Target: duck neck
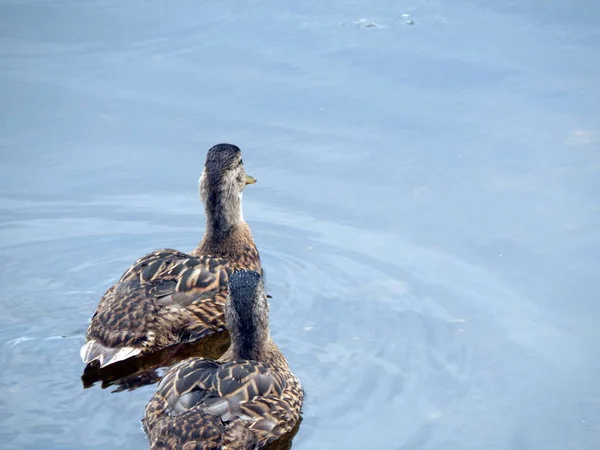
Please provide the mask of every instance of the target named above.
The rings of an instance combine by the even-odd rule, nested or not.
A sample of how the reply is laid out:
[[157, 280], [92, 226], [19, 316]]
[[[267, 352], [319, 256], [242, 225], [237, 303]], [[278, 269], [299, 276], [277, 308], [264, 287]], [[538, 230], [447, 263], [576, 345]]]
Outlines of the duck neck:
[[232, 354], [233, 359], [240, 359], [260, 361], [265, 361], [268, 353], [268, 344], [270, 340], [269, 332], [268, 328], [262, 328], [265, 326], [254, 322], [250, 321], [241, 323], [237, 330], [230, 330], [231, 340], [231, 346], [230, 350]]
[[250, 253], [257, 253], [250, 230], [243, 218], [241, 193], [228, 196], [214, 196], [208, 195], [205, 199], [206, 228], [203, 240], [194, 252], [195, 255], [210, 255], [223, 257], [233, 262], [240, 262]]
[[218, 238], [231, 233], [232, 230], [245, 223], [242, 211], [242, 193], [231, 193], [219, 193], [216, 195], [208, 195], [205, 202], [205, 209], [207, 221], [206, 232], [207, 236], [214, 238]]

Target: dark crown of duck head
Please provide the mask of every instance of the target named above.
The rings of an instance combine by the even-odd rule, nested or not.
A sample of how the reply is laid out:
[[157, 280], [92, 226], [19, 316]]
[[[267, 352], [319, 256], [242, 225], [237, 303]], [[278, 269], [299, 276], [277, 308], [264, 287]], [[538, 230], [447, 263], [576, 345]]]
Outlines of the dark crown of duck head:
[[261, 294], [260, 275], [253, 271], [241, 270], [233, 273], [229, 279], [229, 289], [232, 305], [236, 311], [240, 312], [249, 311], [253, 308], [257, 296]]
[[221, 143], [223, 144], [218, 144], [210, 148], [207, 155], [205, 166], [206, 175], [213, 180], [218, 179], [228, 170], [234, 167], [239, 163], [241, 151], [237, 146], [231, 144]]

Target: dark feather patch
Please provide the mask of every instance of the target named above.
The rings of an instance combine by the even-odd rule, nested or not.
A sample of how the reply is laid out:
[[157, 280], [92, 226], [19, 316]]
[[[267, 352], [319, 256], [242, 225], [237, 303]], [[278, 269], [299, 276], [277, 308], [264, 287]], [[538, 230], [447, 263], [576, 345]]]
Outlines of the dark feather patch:
[[274, 383], [272, 378], [264, 374], [259, 374], [253, 378], [256, 384], [258, 390], [257, 395], [263, 395], [270, 391]]
[[217, 182], [226, 170], [231, 169], [238, 162], [241, 151], [237, 146], [231, 144], [221, 143], [223, 144], [218, 144], [209, 149], [205, 165], [205, 174], [210, 178], [213, 183]]
[[178, 414], [190, 409], [191, 409], [200, 403], [204, 399], [206, 392], [199, 390], [194, 390], [182, 395], [177, 403], [175, 407], [174, 412]]
[[260, 275], [254, 271], [240, 270], [235, 272], [230, 276], [229, 283], [229, 287], [232, 299], [239, 298], [242, 302], [252, 298], [260, 280]]
[[242, 366], [237, 365], [232, 367], [231, 372], [231, 376], [235, 379], [241, 381], [248, 375], [247, 371], [245, 370], [243, 366]]
[[230, 372], [221, 372], [220, 374], [224, 375], [219, 380], [219, 392], [222, 396], [226, 396], [239, 390], [243, 385], [240, 381], [230, 377]]
[[142, 270], [140, 278], [144, 281], [148, 281], [153, 279], [155, 275], [159, 272], [159, 269], [164, 265], [164, 261], [160, 259], [156, 259], [158, 260], [153, 261], [149, 264]]

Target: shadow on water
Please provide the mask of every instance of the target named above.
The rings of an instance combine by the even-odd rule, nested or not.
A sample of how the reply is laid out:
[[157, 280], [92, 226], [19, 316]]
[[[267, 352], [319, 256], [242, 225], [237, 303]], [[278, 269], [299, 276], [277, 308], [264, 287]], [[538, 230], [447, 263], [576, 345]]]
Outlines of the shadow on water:
[[101, 381], [102, 390], [115, 385], [116, 389], [112, 392], [118, 392], [126, 390], [130, 391], [140, 387], [158, 383], [162, 377], [159, 373], [159, 368], [167, 368], [184, 359], [192, 357], [203, 357], [217, 360], [227, 349], [230, 343], [229, 334], [225, 331], [208, 336], [196, 342], [173, 346], [143, 357], [133, 358], [102, 368], [90, 363], [86, 366], [81, 377], [84, 388], [88, 388]]

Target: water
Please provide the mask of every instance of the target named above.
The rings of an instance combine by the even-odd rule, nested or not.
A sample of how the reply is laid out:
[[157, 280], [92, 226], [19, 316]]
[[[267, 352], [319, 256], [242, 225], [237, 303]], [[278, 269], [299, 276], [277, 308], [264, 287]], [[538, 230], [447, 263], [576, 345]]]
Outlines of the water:
[[244, 211], [262, 254], [272, 300], [272, 332], [307, 391], [302, 425], [293, 441], [293, 449], [596, 449], [600, 443], [599, 322], [600, 258], [600, 117], [598, 1], [588, 0], [358, 2], [204, 1], [14, 1], [0, 2], [0, 97], [4, 110], [0, 124], [0, 443], [2, 449], [148, 448], [139, 420], [155, 385], [114, 392], [114, 386], [83, 389], [78, 351], [89, 319], [102, 293], [137, 257], [162, 246], [191, 250], [201, 238], [204, 222], [196, 184], [208, 147], [220, 141], [240, 144], [248, 172], [259, 179], [244, 195]]

